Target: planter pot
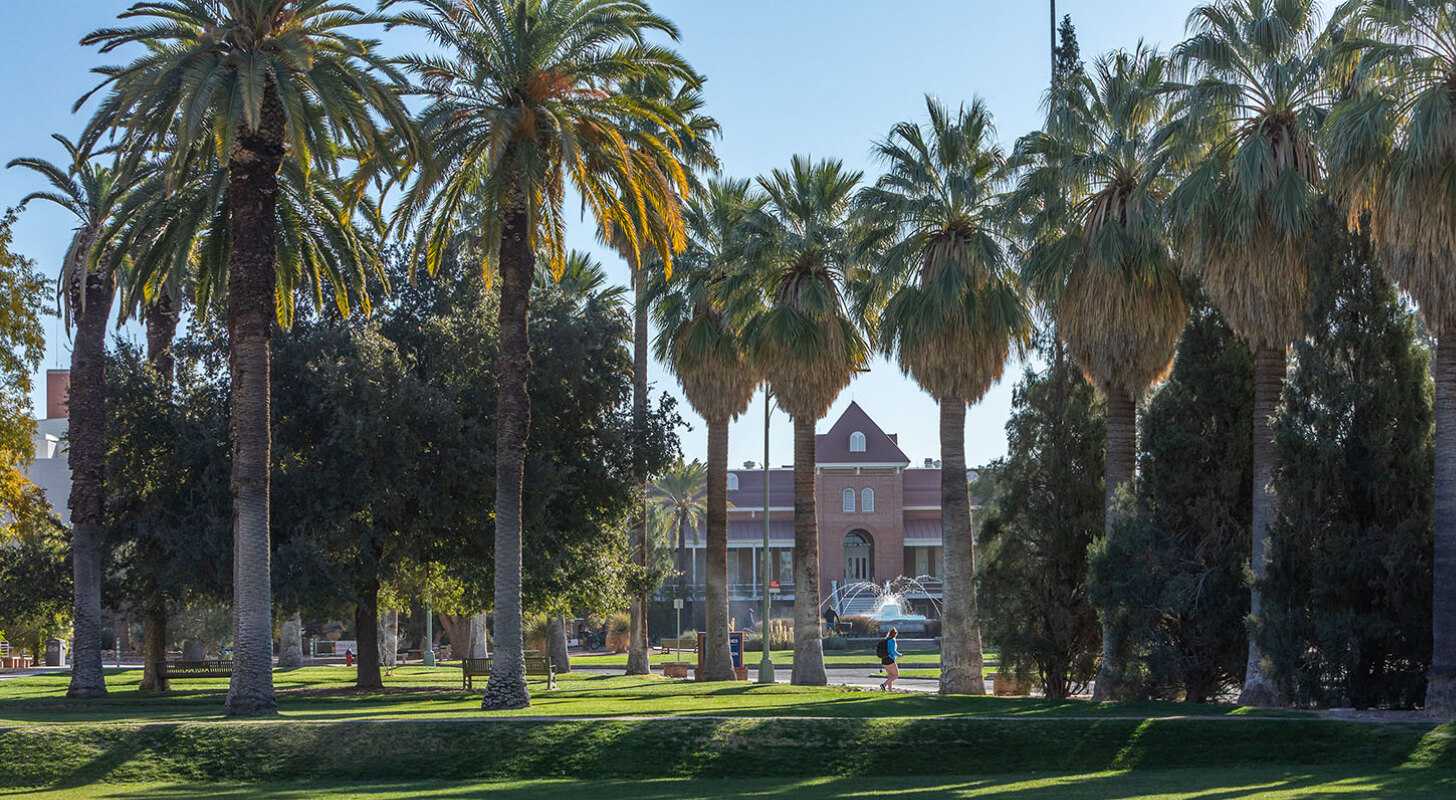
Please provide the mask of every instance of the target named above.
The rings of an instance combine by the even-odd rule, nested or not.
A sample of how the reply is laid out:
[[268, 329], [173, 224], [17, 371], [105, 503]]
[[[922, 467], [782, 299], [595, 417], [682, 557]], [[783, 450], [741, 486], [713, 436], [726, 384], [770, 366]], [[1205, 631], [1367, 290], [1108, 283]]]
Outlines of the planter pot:
[[663, 676], [670, 678], [684, 679], [689, 677], [690, 662], [677, 661], [675, 662], [666, 662], [662, 664]]

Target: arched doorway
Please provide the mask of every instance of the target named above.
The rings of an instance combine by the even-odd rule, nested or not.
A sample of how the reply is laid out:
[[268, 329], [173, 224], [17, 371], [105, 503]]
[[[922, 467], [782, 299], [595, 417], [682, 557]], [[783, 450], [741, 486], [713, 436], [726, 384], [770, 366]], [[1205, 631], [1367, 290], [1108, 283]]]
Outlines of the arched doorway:
[[873, 542], [869, 533], [861, 529], [855, 529], [846, 534], [844, 542], [844, 580], [845, 584], [874, 580]]

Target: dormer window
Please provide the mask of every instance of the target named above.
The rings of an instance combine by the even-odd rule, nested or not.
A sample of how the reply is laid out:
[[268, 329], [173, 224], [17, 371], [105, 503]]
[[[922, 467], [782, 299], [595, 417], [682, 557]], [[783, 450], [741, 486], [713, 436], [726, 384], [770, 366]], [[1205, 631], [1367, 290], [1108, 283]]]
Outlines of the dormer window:
[[842, 495], [842, 511], [845, 513], [855, 513], [855, 491], [851, 488], [844, 488]]
[[739, 491], [739, 480], [736, 473], [729, 472], [726, 481], [728, 491]]
[[862, 453], [866, 451], [866, 438], [864, 432], [854, 431], [849, 438], [849, 451], [853, 453]]

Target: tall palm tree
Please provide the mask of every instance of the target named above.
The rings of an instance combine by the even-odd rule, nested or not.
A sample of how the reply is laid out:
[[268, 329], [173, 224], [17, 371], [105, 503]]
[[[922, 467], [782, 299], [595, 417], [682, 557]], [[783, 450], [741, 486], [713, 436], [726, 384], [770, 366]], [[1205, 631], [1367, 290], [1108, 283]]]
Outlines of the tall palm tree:
[[760, 213], [764, 200], [748, 180], [709, 180], [704, 192], [690, 202], [687, 209], [689, 245], [672, 280], [657, 280], [649, 291], [659, 329], [655, 347], [657, 358], [671, 365], [689, 402], [705, 419], [708, 427], [706, 576], [705, 581], [707, 651], [704, 656], [704, 673], [707, 680], [729, 680], [734, 677], [728, 639], [729, 600], [727, 586], [727, 467], [729, 422], [745, 411], [760, 381], [732, 316], [742, 316], [743, 306], [735, 303], [735, 314], [729, 314], [729, 271], [740, 270], [748, 222]]
[[1446, 338], [1456, 331], [1456, 274], [1451, 269], [1451, 254], [1456, 251], [1456, 191], [1448, 179], [1456, 168], [1456, 148], [1452, 136], [1456, 105], [1449, 88], [1456, 83], [1456, 7], [1436, 0], [1353, 0], [1339, 7], [1330, 28], [1344, 31], [1343, 53], [1353, 57], [1349, 96], [1335, 108], [1327, 126], [1325, 141], [1334, 187], [1348, 202], [1352, 217], [1369, 210], [1373, 238], [1387, 253], [1386, 270], [1418, 303], [1426, 326], [1437, 339], [1433, 364], [1436, 393], [1435, 529], [1433, 647], [1424, 707], [1449, 716], [1456, 710], [1456, 346]]
[[[1325, 114], [1324, 77], [1329, 50], [1321, 39], [1315, 0], [1222, 0], [1194, 8], [1187, 23], [1191, 36], [1174, 49], [1171, 60], [1192, 80], [1174, 86], [1182, 112], [1168, 135], [1192, 137], [1206, 148], [1167, 201], [1184, 258], [1234, 329], [1249, 342], [1255, 361], [1251, 618], [1257, 623], [1262, 611], [1261, 583], [1266, 571], [1269, 529], [1278, 512], [1271, 484], [1275, 455], [1271, 419], [1283, 390], [1288, 344], [1301, 333], [1309, 286], [1309, 253], [1323, 176], [1317, 139]], [[1258, 639], [1251, 634], [1241, 703], [1252, 705], [1277, 705], [1281, 696], [1269, 678]]]
[[700, 87], [701, 79], [673, 49], [645, 42], [651, 33], [677, 38], [676, 27], [638, 0], [390, 0], [386, 6], [412, 5], [395, 18], [396, 24], [416, 25], [447, 50], [445, 55], [401, 59], [422, 81], [418, 90], [430, 102], [420, 115], [421, 130], [433, 144], [433, 152], [411, 184], [394, 219], [398, 228], [415, 231], [415, 250], [432, 273], [438, 266], [466, 205], [474, 200], [486, 210], [481, 223], [486, 276], [500, 283], [495, 572], [496, 653], [482, 703], [487, 709], [528, 706], [521, 632], [521, 490], [529, 419], [527, 326], [528, 296], [537, 253], [543, 251], [554, 275], [565, 267], [565, 185], [572, 182], [609, 242], [618, 234], [633, 244], [633, 252], [657, 254], [666, 272], [685, 243], [677, 198], [688, 190], [687, 177], [670, 144], [693, 138], [688, 122], [670, 102], [621, 90], [629, 82], [653, 78]]
[[650, 501], [655, 512], [654, 516], [664, 528], [665, 538], [670, 542], [676, 537], [676, 557], [674, 567], [677, 574], [677, 592], [680, 597], [687, 586], [687, 578], [690, 568], [687, 544], [688, 535], [691, 530], [695, 543], [706, 512], [708, 466], [697, 460], [687, 462], [680, 460], [653, 479]]
[[[717, 121], [702, 112], [704, 101], [698, 85], [652, 76], [624, 83], [621, 90], [629, 96], [640, 96], [656, 102], [669, 103], [691, 133], [691, 137], [668, 142], [668, 148], [655, 154], [659, 158], [671, 158], [690, 170], [686, 177], [695, 192], [698, 188], [696, 175], [699, 170], [716, 170], [719, 166], [712, 140], [720, 131]], [[648, 347], [649, 287], [660, 265], [631, 238], [629, 230], [605, 226], [601, 237], [619, 253], [632, 269], [634, 333], [633, 338], [633, 403], [634, 445], [640, 447], [648, 410]], [[633, 598], [630, 610], [631, 626], [626, 674], [650, 674], [647, 614], [648, 596], [644, 593]], [[639, 519], [631, 521], [634, 557], [642, 568], [648, 564], [647, 517], [645, 504]], [[643, 119], [629, 123], [636, 133], [651, 135], [655, 120]], [[644, 486], [648, 478], [639, 458], [637, 478]], [[624, 196], [617, 200], [630, 205], [632, 198]], [[642, 502], [648, 503], [645, 490]]]
[[58, 286], [67, 328], [75, 330], [70, 369], [68, 451], [72, 480], [69, 502], [72, 524], [75, 648], [68, 696], [82, 698], [106, 695], [101, 656], [102, 617], [102, 576], [101, 549], [105, 507], [104, 469], [106, 425], [105, 333], [115, 294], [116, 278], [109, 258], [98, 259], [95, 254], [98, 238], [141, 173], [121, 165], [99, 163], [88, 150], [59, 135], [52, 135], [66, 150], [69, 161], [63, 166], [38, 158], [20, 158], [10, 161], [7, 167], [24, 167], [43, 175], [50, 188], [28, 194], [21, 205], [40, 199], [60, 205], [74, 216], [78, 222], [62, 263]]
[[[133, 25], [96, 30], [82, 40], [108, 52], [132, 43], [146, 44], [148, 51], [127, 66], [106, 69], [103, 83], [76, 103], [78, 108], [97, 92], [108, 88], [90, 128], [93, 137], [118, 129], [123, 148], [138, 158], [167, 145], [167, 171], [176, 181], [203, 150], [226, 167], [226, 217], [215, 222], [213, 242], [226, 249], [226, 272], [213, 277], [213, 286], [226, 286], [232, 396], [235, 660], [227, 703], [229, 715], [273, 714], [269, 507], [270, 428], [269, 381], [270, 343], [274, 322], [286, 320], [294, 289], [279, 278], [279, 255], [300, 242], [287, 242], [279, 225], [279, 174], [286, 166], [307, 180], [312, 171], [335, 175], [343, 147], [356, 154], [393, 150], [390, 138], [401, 133], [414, 150], [409, 117], [398, 93], [405, 80], [376, 52], [376, 43], [350, 36], [349, 28], [378, 21], [353, 7], [328, 0], [222, 0], [138, 3], [119, 16]], [[296, 254], [311, 269], [317, 269], [320, 253]]]
[[884, 353], [897, 358], [900, 367], [937, 401], [940, 411], [942, 522], [946, 576], [940, 692], [984, 694], [983, 657], [975, 592], [975, 561], [965, 457], [966, 405], [979, 401], [1001, 376], [1013, 343], [1019, 347], [1029, 338], [1030, 319], [1008, 259], [1001, 202], [1008, 175], [1005, 155], [997, 144], [991, 114], [979, 99], [952, 112], [934, 98], [926, 97], [928, 124], [900, 122], [873, 149], [886, 172], [856, 196], [857, 241], [865, 254], [864, 277], [856, 282], [856, 307]]
[[816, 479], [815, 426], [867, 359], [868, 346], [859, 328], [852, 321], [844, 290], [855, 259], [848, 218], [860, 172], [847, 171], [839, 160], [812, 161], [808, 156], [795, 155], [788, 169], [777, 169], [757, 180], [767, 197], [766, 213], [756, 219], [756, 242], [750, 243], [750, 257], [767, 305], [750, 315], [743, 327], [745, 350], [772, 388], [779, 405], [790, 413], [794, 423], [795, 643], [792, 682], [797, 685], [827, 684], [819, 622], [820, 599], [818, 534], [815, 504]]
[[[1170, 101], [1161, 88], [1170, 77], [1167, 59], [1141, 44], [1133, 51], [1115, 51], [1097, 60], [1090, 75], [1079, 75], [1057, 91], [1047, 129], [1027, 136], [1018, 145], [1018, 159], [1029, 166], [1019, 188], [1035, 197], [1049, 186], [1059, 189], [1068, 202], [1072, 225], [1055, 225], [1033, 241], [1022, 263], [1023, 278], [1047, 307], [1071, 353], [1105, 397], [1108, 436], [1105, 457], [1104, 534], [1113, 534], [1117, 493], [1133, 485], [1136, 454], [1136, 405], [1141, 395], [1168, 373], [1188, 311], [1166, 221], [1164, 203], [1176, 187], [1189, 139], [1157, 135], [1170, 121]], [[1122, 686], [1118, 626], [1104, 617], [1102, 662], [1093, 698], [1103, 700], [1119, 696]]]

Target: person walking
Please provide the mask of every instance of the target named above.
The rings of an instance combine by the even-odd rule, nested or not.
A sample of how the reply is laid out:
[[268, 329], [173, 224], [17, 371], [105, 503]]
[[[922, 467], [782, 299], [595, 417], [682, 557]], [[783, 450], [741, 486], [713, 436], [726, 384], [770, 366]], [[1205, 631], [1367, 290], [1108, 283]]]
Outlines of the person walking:
[[897, 637], [898, 633], [897, 629], [892, 627], [877, 645], [877, 655], [880, 657], [883, 669], [887, 677], [880, 685], [881, 689], [887, 691], [893, 689], [893, 684], [899, 678]]

